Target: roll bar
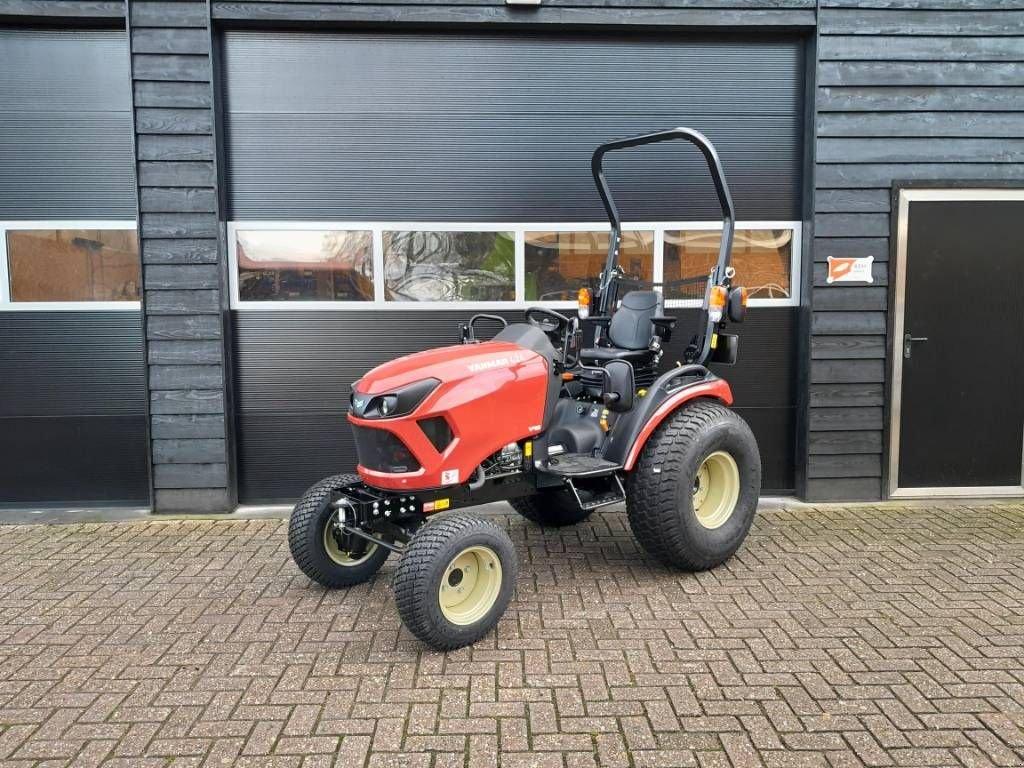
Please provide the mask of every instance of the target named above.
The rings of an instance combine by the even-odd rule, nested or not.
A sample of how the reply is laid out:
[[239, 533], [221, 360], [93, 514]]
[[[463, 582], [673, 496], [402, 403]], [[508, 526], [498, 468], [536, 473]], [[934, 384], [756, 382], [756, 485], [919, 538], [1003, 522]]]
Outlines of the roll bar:
[[603, 160], [606, 153], [638, 146], [678, 139], [686, 140], [697, 147], [702, 153], [705, 159], [716, 190], [723, 216], [723, 231], [718, 259], [710, 277], [713, 284], [721, 283], [729, 265], [735, 225], [735, 210], [727, 182], [718, 155], [711, 142], [698, 131], [683, 127], [670, 129], [606, 142], [595, 149], [591, 162], [592, 174], [611, 226], [611, 234], [606, 262], [599, 289], [598, 315], [607, 315], [615, 302], [615, 280], [619, 272], [618, 260], [621, 237], [621, 219], [603, 170]]

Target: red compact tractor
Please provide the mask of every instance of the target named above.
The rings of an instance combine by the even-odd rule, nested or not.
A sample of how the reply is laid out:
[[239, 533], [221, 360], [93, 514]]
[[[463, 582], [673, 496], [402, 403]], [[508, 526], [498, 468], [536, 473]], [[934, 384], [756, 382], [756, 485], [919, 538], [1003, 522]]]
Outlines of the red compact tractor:
[[[729, 262], [736, 214], [714, 146], [696, 130], [678, 128], [603, 144], [593, 153], [592, 172], [612, 227], [608, 255], [592, 301], [582, 289], [578, 316], [568, 317], [543, 306], [526, 309], [524, 322], [508, 324], [499, 316], [477, 315], [461, 327], [462, 343], [405, 356], [377, 367], [353, 384], [348, 414], [358, 457], [357, 474], [332, 475], [311, 487], [296, 505], [289, 524], [289, 548], [301, 571], [327, 587], [346, 587], [369, 580], [393, 551], [401, 556], [393, 580], [399, 614], [413, 634], [435, 649], [452, 649], [473, 643], [494, 627], [512, 599], [518, 560], [508, 533], [490, 520], [454, 510], [504, 499], [526, 519], [543, 526], [566, 526], [585, 520], [596, 508], [625, 501], [630, 526], [645, 551], [669, 566], [687, 570], [709, 569], [728, 559], [741, 545], [751, 526], [760, 491], [761, 465], [757, 444], [747, 424], [729, 408], [733, 400], [728, 383], [707, 369], [707, 362], [733, 363], [739, 340], [723, 332], [727, 321], [741, 322], [746, 310], [746, 290], [732, 285], [734, 271]], [[701, 316], [681, 361], [663, 373], [658, 369], [676, 320], [664, 315], [660, 291], [618, 289], [627, 282], [619, 265], [620, 218], [601, 166], [607, 152], [674, 139], [687, 140], [702, 151], [714, 182], [724, 219], [720, 250], [710, 274], [689, 279], [705, 286]], [[483, 321], [505, 325], [490, 341], [478, 341], [474, 328]], [[593, 341], [584, 345], [583, 320]]]

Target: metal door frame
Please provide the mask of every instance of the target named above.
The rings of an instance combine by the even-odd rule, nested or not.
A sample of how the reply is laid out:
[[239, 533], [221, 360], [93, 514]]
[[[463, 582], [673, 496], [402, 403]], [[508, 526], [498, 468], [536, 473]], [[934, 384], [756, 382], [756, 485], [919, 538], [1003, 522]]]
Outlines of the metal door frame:
[[894, 282], [892, 335], [890, 348], [892, 357], [889, 418], [889, 443], [888, 494], [890, 498], [968, 497], [1007, 497], [1024, 496], [1024, 441], [1021, 447], [1022, 483], [1016, 486], [969, 486], [900, 488], [898, 483], [903, 360], [901, 340], [905, 332], [904, 319], [906, 300], [906, 280], [909, 204], [913, 202], [942, 201], [977, 201], [1024, 200], [1024, 189], [974, 188], [903, 188], [898, 191]]

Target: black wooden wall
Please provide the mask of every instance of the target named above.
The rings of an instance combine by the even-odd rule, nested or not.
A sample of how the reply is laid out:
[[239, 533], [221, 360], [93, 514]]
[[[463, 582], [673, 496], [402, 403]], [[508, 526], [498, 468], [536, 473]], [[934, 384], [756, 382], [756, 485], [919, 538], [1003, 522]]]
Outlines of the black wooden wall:
[[[806, 495], [809, 500], [881, 499], [885, 448], [888, 282], [891, 245], [890, 194], [894, 180], [1024, 181], [1024, 4], [1018, 0], [821, 0], [818, 11], [814, 271], [811, 379]], [[825, 285], [826, 259], [830, 256], [875, 256], [874, 284], [860, 286]]]

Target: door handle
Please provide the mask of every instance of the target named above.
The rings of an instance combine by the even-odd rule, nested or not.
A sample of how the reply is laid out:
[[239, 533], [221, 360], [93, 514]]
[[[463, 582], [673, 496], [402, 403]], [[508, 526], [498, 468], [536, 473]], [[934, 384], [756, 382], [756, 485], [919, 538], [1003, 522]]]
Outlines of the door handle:
[[928, 341], [928, 337], [917, 337], [913, 336], [909, 333], [905, 333], [903, 340], [903, 355], [905, 359], [910, 359], [912, 356], [912, 348], [914, 342], [924, 342]]

